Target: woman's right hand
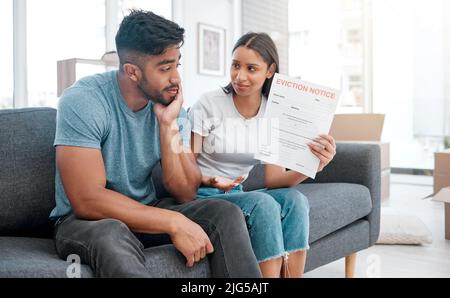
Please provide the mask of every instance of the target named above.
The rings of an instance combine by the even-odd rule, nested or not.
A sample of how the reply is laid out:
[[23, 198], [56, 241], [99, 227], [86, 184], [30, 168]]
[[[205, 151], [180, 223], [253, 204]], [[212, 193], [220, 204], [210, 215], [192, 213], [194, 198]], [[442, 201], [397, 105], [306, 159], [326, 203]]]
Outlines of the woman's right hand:
[[225, 192], [229, 191], [241, 183], [245, 178], [244, 176], [240, 176], [236, 179], [234, 181], [227, 178], [222, 177], [218, 176], [203, 176], [202, 179], [202, 184], [205, 186], [209, 187], [213, 187]]

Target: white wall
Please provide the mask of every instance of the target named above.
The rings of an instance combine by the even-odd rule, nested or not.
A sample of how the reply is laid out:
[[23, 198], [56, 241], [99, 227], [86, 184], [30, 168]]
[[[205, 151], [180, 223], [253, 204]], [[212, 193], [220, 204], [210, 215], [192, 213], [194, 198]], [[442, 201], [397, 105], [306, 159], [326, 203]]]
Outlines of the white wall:
[[289, 40], [288, 17], [288, 0], [279, 0], [275, 1], [271, 0], [242, 0], [242, 22], [243, 32], [266, 32], [271, 36], [275, 43], [279, 54], [280, 64], [280, 72], [287, 74], [289, 73]]
[[[241, 33], [241, 0], [216, 0], [212, 1], [204, 0], [173, 0], [173, 20], [186, 29], [185, 38], [185, 43], [182, 49], [182, 58], [180, 70], [183, 81], [183, 87], [185, 103], [183, 107], [187, 108], [197, 101], [202, 93], [219, 88], [228, 84], [229, 80], [229, 70], [231, 62], [231, 51], [234, 44]], [[226, 29], [225, 72], [225, 76], [221, 77], [216, 76], [202, 75], [198, 73], [198, 23], [203, 23]]]

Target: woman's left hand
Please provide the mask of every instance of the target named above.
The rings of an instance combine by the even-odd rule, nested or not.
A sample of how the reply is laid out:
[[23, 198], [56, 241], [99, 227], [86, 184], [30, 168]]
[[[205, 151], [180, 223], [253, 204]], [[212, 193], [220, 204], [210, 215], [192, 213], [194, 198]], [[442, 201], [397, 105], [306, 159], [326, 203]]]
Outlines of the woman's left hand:
[[[320, 163], [319, 167], [318, 172], [321, 172], [333, 159], [336, 154], [336, 145], [335, 141], [333, 137], [329, 135], [320, 135], [318, 138], [314, 139], [314, 143], [309, 143], [308, 145], [310, 148], [312, 153], [320, 159]], [[317, 145], [320, 144], [321, 146]]]

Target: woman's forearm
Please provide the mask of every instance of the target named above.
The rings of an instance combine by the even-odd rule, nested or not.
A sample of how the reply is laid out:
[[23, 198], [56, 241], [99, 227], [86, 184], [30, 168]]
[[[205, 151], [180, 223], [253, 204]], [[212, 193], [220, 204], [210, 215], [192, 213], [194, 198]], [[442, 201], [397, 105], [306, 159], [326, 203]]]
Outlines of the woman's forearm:
[[270, 189], [283, 188], [292, 187], [297, 185], [308, 179], [308, 177], [302, 174], [295, 171], [285, 171], [283, 172], [278, 173], [275, 175], [271, 175], [270, 177], [266, 177], [265, 181], [266, 183], [266, 187]]

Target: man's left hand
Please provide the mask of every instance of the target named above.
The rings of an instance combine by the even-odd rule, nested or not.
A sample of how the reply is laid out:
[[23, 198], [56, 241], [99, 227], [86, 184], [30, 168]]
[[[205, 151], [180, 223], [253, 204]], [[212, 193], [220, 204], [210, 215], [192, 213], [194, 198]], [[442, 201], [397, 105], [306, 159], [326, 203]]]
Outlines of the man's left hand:
[[157, 118], [160, 125], [165, 126], [170, 126], [174, 124], [180, 112], [183, 102], [182, 88], [180, 83], [178, 93], [175, 98], [168, 106], [164, 106], [163, 104], [157, 103], [154, 106], [154, 112]]

